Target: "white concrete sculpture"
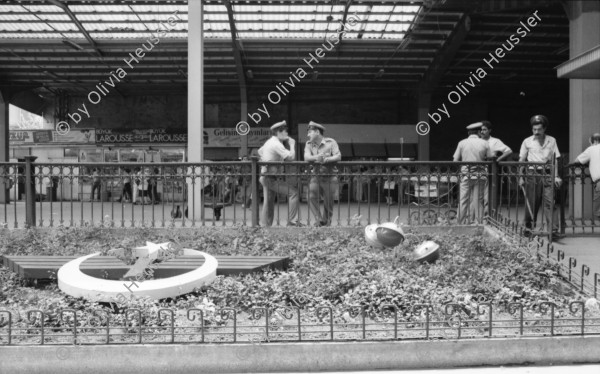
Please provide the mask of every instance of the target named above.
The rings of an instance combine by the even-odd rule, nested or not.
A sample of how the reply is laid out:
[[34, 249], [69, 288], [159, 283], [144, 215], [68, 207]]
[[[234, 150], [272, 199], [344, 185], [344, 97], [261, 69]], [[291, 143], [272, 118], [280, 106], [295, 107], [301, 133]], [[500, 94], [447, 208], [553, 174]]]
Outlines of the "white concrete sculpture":
[[[119, 298], [132, 296], [136, 298], [149, 297], [153, 299], [160, 299], [177, 296], [191, 292], [195, 289], [213, 281], [216, 277], [218, 262], [212, 255], [191, 249], [183, 249], [183, 256], [203, 256], [205, 260], [204, 264], [197, 269], [189, 272], [168, 278], [149, 280], [121, 281], [96, 278], [85, 274], [81, 272], [80, 266], [85, 260], [99, 255], [99, 252], [78, 258], [67, 263], [60, 268], [57, 275], [59, 288], [65, 293], [74, 297], [82, 297], [91, 301], [102, 302], [112, 302]], [[133, 276], [144, 271], [149, 264], [166, 252], [169, 243], [158, 244], [147, 242], [145, 247], [138, 247], [133, 249], [133, 255], [139, 258], [126, 275]], [[113, 250], [112, 253], [123, 253], [123, 250]]]

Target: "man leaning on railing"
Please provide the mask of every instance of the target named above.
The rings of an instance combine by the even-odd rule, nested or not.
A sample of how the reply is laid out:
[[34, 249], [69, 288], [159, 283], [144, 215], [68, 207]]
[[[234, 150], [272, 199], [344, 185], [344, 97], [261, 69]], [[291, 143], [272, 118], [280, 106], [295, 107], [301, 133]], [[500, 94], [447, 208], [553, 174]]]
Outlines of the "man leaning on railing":
[[[299, 200], [299, 195], [296, 187], [286, 179], [282, 182], [277, 179], [282, 173], [276, 165], [262, 166], [260, 181], [263, 187], [264, 197], [262, 212], [263, 225], [268, 226], [272, 226], [274, 215], [274, 205], [276, 194], [284, 194], [288, 196], [288, 226], [302, 226], [298, 220]], [[288, 128], [285, 120], [271, 126], [272, 137], [259, 149], [258, 153], [262, 162], [274, 162], [293, 161], [295, 157], [295, 140], [288, 136]]]
[[593, 210], [595, 218], [600, 219], [600, 133], [594, 133], [589, 140], [591, 145], [575, 159], [575, 163], [582, 164], [589, 164], [589, 169], [592, 180], [594, 184], [593, 205]]
[[[336, 175], [338, 171], [334, 164], [342, 159], [338, 144], [334, 139], [322, 136], [326, 128], [322, 125], [310, 120], [307, 134], [308, 140], [305, 146], [304, 155], [305, 162], [315, 162], [321, 166], [315, 166], [316, 170], [316, 175], [311, 178], [309, 186], [309, 207], [315, 219], [317, 227], [324, 226], [330, 226], [333, 214], [334, 197], [339, 188], [338, 179]], [[323, 196], [324, 202], [323, 214], [321, 214], [319, 196]]]

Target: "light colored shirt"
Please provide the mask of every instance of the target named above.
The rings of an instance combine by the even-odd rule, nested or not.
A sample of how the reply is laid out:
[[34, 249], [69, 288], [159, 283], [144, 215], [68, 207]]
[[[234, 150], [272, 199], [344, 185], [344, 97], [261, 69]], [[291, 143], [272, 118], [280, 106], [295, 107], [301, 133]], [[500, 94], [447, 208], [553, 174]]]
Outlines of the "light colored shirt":
[[[304, 156], [305, 160], [311, 156], [323, 156], [323, 158], [328, 158], [333, 159], [332, 161], [341, 161], [341, 153], [338, 145], [336, 141], [331, 138], [323, 137], [319, 145], [314, 142], [308, 141], [305, 146], [304, 152]], [[320, 172], [325, 173], [333, 171], [337, 171], [334, 164], [326, 165], [328, 164], [323, 164], [320, 168]]]
[[459, 142], [456, 150], [454, 154], [454, 160], [458, 161], [469, 162], [480, 162], [485, 161], [485, 157], [492, 157], [493, 155], [490, 146], [487, 141], [480, 138], [476, 135], [471, 135], [466, 139], [464, 139]]
[[552, 161], [553, 154], [557, 159], [560, 155], [555, 138], [545, 134], [544, 144], [540, 144], [533, 135], [527, 138], [522, 143], [519, 155], [519, 159], [524, 159], [528, 162], [537, 162], [544, 163]]
[[[470, 135], [469, 137], [460, 141], [454, 154], [453, 158], [455, 161], [470, 162], [484, 162], [486, 157], [492, 157], [493, 155], [487, 140], [480, 139], [477, 135]], [[469, 167], [465, 165], [461, 167], [461, 171], [464, 175], [468, 173], [473, 174], [471, 178], [476, 179], [477, 177], [476, 173], [486, 173], [488, 168], [475, 166]]]
[[491, 150], [494, 155], [495, 156], [497, 152], [499, 152], [503, 154], [508, 151], [512, 152], [513, 151], [500, 140], [501, 139], [495, 138], [490, 136], [488, 140], [487, 140]]
[[[290, 150], [287, 150], [283, 144], [276, 136], [272, 136], [258, 151], [260, 157], [260, 161], [265, 162], [278, 162], [283, 161], [286, 159], [293, 159], [295, 154], [294, 148], [295, 144], [294, 140], [290, 138]], [[266, 165], [261, 168], [261, 173], [278, 173], [280, 169], [276, 166], [270, 165], [268, 171]]]
[[591, 176], [593, 181], [596, 182], [600, 181], [600, 144], [596, 144], [589, 147], [575, 159], [582, 164], [587, 164], [589, 161], [589, 168]]

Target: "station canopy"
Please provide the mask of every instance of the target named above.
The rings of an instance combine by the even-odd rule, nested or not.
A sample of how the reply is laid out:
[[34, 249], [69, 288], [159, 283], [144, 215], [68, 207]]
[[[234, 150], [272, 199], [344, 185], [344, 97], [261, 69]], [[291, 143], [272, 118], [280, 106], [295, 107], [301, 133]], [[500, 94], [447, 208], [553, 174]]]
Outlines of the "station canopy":
[[[305, 88], [361, 89], [366, 88], [391, 91], [451, 87], [465, 80], [479, 67], [485, 67], [485, 58], [517, 31], [521, 21], [537, 9], [542, 21], [490, 73], [484, 84], [489, 88], [556, 82], [556, 67], [568, 59], [568, 20], [559, 1], [394, 0], [367, 1], [349, 0], [214, 1], [210, 0], [114, 0], [106, 1], [60, 0], [5, 0], [0, 7], [0, 83], [2, 87], [33, 89], [40, 93], [86, 94], [95, 85], [106, 80], [110, 72], [124, 66], [124, 60], [168, 23], [169, 16], [177, 15], [177, 21], [118, 87], [121, 95], [168, 94], [185, 94], [187, 90], [188, 1], [203, 1], [204, 70], [206, 95], [238, 90], [241, 82], [249, 88], [271, 87], [289, 78], [291, 72], [306, 65], [303, 60], [343, 29], [344, 33], [333, 51], [327, 51], [303, 83]], [[359, 19], [352, 27], [350, 19]]]

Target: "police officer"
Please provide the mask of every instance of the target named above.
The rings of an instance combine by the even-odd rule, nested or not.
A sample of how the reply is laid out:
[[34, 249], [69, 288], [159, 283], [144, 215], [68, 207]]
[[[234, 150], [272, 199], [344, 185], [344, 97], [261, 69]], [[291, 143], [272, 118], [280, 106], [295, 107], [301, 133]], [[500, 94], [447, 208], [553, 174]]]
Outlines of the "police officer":
[[[519, 186], [525, 186], [527, 203], [532, 210], [531, 213], [528, 207], [525, 211], [525, 225], [528, 230], [532, 229], [537, 219], [537, 215], [543, 199], [543, 210], [548, 229], [552, 228], [552, 235], [554, 239], [560, 237], [558, 233], [558, 221], [554, 214], [554, 186], [559, 187], [563, 183], [558, 174], [558, 163], [554, 163], [554, 171], [555, 179], [553, 182], [549, 177], [551, 170], [550, 168], [555, 157], [560, 157], [560, 153], [557, 146], [556, 139], [551, 136], [545, 134], [549, 123], [548, 119], [543, 115], [534, 115], [530, 120], [531, 128], [533, 135], [525, 139], [521, 146], [519, 156], [519, 162], [542, 163], [546, 165], [527, 165], [527, 178], [519, 177]], [[524, 168], [521, 168], [521, 176], [525, 172]], [[531, 233], [527, 230], [526, 235]]]
[[[282, 170], [276, 165], [262, 166], [260, 181], [263, 187], [264, 195], [264, 200], [262, 210], [262, 215], [263, 225], [272, 226], [274, 215], [274, 205], [276, 194], [284, 194], [288, 196], [288, 226], [302, 226], [298, 220], [299, 197], [297, 188], [286, 180], [278, 180], [282, 174]], [[259, 149], [258, 153], [262, 162], [274, 162], [293, 161], [295, 158], [295, 143], [294, 139], [288, 136], [288, 128], [285, 120], [271, 126], [272, 137]]]
[[[305, 161], [320, 164], [315, 168], [316, 175], [311, 178], [309, 186], [309, 207], [315, 219], [317, 227], [322, 226], [330, 226], [333, 214], [333, 202], [335, 193], [338, 189], [337, 169], [334, 164], [341, 160], [341, 153], [337, 143], [334, 139], [323, 136], [325, 129], [323, 125], [310, 121], [308, 128], [308, 140], [305, 146], [304, 155]], [[324, 197], [324, 211], [321, 215], [320, 206], [320, 196]]]
[[[480, 166], [465, 166], [461, 167], [459, 218], [459, 223], [473, 223], [476, 218], [480, 221], [487, 212], [488, 191], [487, 168]], [[469, 136], [459, 142], [453, 157], [453, 162], [481, 162], [493, 155], [488, 142], [480, 138], [478, 134], [482, 126], [482, 122], [477, 122], [466, 127]]]

